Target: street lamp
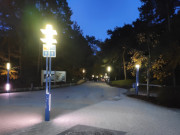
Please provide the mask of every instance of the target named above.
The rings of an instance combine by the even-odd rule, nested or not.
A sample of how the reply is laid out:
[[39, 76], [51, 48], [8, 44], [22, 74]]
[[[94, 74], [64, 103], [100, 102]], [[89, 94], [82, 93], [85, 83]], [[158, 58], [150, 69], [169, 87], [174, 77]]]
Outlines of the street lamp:
[[138, 91], [139, 83], [139, 71], [140, 65], [138, 64], [135, 65], [136, 69], [136, 88], [135, 86], [136, 91], [136, 95], [138, 95]]
[[[46, 44], [43, 44], [43, 57], [46, 57], [46, 99], [45, 116], [45, 121], [49, 121], [50, 120], [50, 116], [51, 102], [51, 93], [50, 95], [51, 87], [51, 57], [56, 57], [56, 46], [52, 44], [58, 43], [57, 42], [56, 39], [53, 39], [53, 35], [57, 35], [57, 33], [55, 29], [54, 31], [52, 25], [48, 25], [50, 24], [46, 25], [46, 29], [41, 29], [41, 31], [45, 36], [45, 38], [41, 38], [41, 41]], [[49, 77], [48, 74], [48, 57], [49, 59]], [[49, 90], [48, 87], [48, 76], [49, 78]]]
[[91, 76], [93, 81], [94, 78], [94, 75]]
[[85, 69], [82, 70], [83, 74], [85, 73]]
[[7, 80], [6, 87], [6, 91], [9, 91], [10, 90], [9, 77], [10, 65], [10, 63], [7, 63], [6, 67], [7, 65]]
[[82, 71], [83, 75], [83, 79], [85, 79], [84, 75], [86, 71], [84, 68]]
[[111, 67], [109, 66], [108, 65], [107, 70], [109, 75], [108, 84], [110, 81], [110, 77]]
[[96, 76], [96, 80], [98, 83], [99, 79], [99, 76], [97, 74]]

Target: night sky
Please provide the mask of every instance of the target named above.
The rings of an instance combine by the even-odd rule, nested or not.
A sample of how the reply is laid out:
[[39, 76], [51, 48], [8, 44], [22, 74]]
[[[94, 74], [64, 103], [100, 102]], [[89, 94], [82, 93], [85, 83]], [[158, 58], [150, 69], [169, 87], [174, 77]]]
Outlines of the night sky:
[[134, 21], [139, 17], [139, 13], [138, 8], [141, 4], [140, 0], [67, 0], [70, 7], [73, 13], [71, 20], [76, 21], [81, 28], [84, 34], [85, 35], [94, 36], [98, 39], [104, 41], [104, 39], [108, 38], [107, 31], [109, 29], [113, 30], [116, 26], [120, 27], [124, 25], [125, 24], [130, 24]]

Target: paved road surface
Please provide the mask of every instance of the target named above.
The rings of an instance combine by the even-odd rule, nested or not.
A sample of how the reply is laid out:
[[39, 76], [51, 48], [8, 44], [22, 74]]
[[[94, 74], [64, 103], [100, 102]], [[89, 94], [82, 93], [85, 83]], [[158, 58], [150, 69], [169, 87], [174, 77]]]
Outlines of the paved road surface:
[[180, 109], [171, 109], [158, 106], [142, 101], [135, 99], [129, 98], [124, 95], [125, 90], [123, 89], [111, 87], [103, 83], [88, 82], [82, 85], [63, 88], [55, 89], [52, 90], [52, 101], [51, 122], [44, 122], [44, 108], [45, 104], [44, 101], [45, 91], [40, 91], [28, 92], [5, 94], [0, 94], [0, 135], [56, 135], [69, 129], [81, 125], [93, 127], [118, 131], [126, 134], [127, 135], [180, 135], [180, 129], [179, 127], [180, 123]]

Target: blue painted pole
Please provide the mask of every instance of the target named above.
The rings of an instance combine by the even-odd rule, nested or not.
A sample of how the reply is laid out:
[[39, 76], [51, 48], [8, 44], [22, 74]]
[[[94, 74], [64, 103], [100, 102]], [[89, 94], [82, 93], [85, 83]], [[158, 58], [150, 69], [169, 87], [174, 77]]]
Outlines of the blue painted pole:
[[7, 69], [7, 84], [9, 84], [9, 69]]
[[49, 58], [49, 97], [50, 95], [49, 102], [49, 112], [51, 108], [51, 55]]
[[136, 75], [136, 95], [138, 95], [138, 91], [139, 87], [138, 89], [139, 85], [139, 68], [137, 68]]
[[51, 57], [49, 57], [49, 77], [50, 75], [49, 80], [49, 94], [51, 90]]
[[[9, 69], [7, 69], [7, 85], [9, 85]], [[10, 101], [10, 94], [8, 89], [8, 104]]]
[[46, 99], [45, 113], [45, 121], [49, 121], [49, 114], [50, 116], [49, 109], [49, 96], [48, 83], [48, 57], [46, 57], [46, 95], [45, 99], [46, 97], [45, 101]]

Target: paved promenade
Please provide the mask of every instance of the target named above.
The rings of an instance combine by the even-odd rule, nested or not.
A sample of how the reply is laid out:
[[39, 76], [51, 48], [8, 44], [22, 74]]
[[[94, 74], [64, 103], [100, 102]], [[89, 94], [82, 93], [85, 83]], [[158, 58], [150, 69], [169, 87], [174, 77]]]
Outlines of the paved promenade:
[[45, 104], [44, 101], [45, 91], [24, 92], [18, 93], [4, 94], [0, 94], [0, 135], [79, 135], [86, 134], [91, 135], [95, 133], [103, 134], [103, 132], [109, 135], [176, 135], [180, 135], [180, 109], [171, 109], [150, 104], [146, 102], [135, 99], [130, 98], [123, 94], [126, 90], [118, 88], [111, 87], [103, 83], [88, 82], [82, 85], [56, 89], [52, 90], [52, 100], [51, 121], [48, 122], [44, 122], [44, 108]]

